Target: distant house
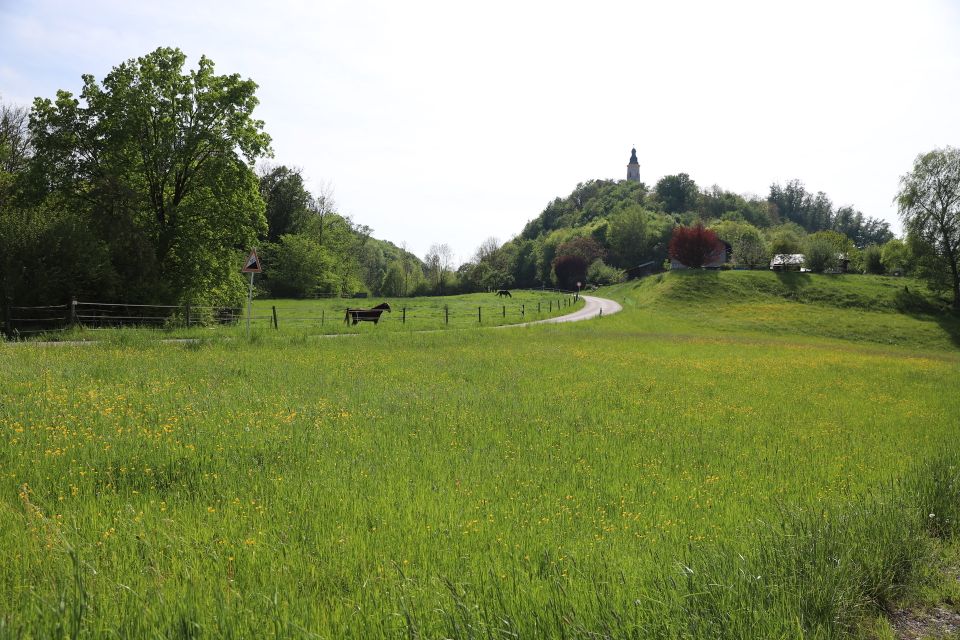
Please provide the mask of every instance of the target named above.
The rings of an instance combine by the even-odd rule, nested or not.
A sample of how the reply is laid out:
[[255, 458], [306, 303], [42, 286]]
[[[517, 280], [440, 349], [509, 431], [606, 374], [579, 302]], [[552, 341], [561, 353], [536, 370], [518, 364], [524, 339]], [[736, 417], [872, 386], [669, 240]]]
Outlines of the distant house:
[[804, 271], [803, 266], [805, 263], [806, 259], [804, 254], [775, 254], [770, 263], [770, 269], [776, 271]]
[[[724, 265], [731, 261], [733, 252], [732, 247], [729, 243], [721, 240], [721, 242], [724, 246], [724, 250], [717, 259], [703, 265], [703, 269], [719, 269]], [[689, 269], [690, 267], [671, 257], [670, 264], [671, 270], [678, 270]]]

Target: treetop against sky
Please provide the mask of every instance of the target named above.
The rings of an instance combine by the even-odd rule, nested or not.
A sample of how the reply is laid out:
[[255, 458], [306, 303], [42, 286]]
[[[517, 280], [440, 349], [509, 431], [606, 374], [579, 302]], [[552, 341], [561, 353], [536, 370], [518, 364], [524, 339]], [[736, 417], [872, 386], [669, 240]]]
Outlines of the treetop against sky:
[[216, 62], [218, 72], [253, 79], [278, 162], [302, 168], [313, 190], [332, 183], [343, 212], [374, 228], [376, 236], [405, 243], [421, 257], [432, 243], [449, 243], [460, 260], [468, 258], [483, 237], [512, 237], [554, 197], [587, 178], [624, 178], [631, 145], [637, 145], [641, 179], [650, 185], [664, 175], [686, 172], [701, 185], [764, 195], [771, 183], [800, 178], [811, 188], [898, 226], [894, 202], [899, 180], [919, 153], [960, 140], [960, 124], [953, 115], [960, 100], [960, 84], [945, 81], [960, 72], [960, 13], [949, 0], [917, 2], [756, 2], [603, 2], [586, 15], [576, 3], [524, 3], [522, 7], [498, 1], [470, 7], [439, 2], [278, 3], [269, 13], [253, 2], [166, 3], [158, 5], [101, 0], [90, 3], [44, 0], [28, 3], [0, 3], [0, 96], [21, 105], [64, 89], [79, 94], [84, 72], [102, 79], [115, 65], [163, 46], [181, 47], [193, 67], [202, 54]]

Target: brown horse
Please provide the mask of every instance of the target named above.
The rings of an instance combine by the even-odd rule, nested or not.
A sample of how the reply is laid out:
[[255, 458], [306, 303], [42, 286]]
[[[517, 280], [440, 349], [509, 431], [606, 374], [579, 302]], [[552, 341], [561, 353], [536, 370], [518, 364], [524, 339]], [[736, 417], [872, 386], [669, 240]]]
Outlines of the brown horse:
[[508, 297], [512, 298], [512, 296], [509, 290], [502, 289], [497, 291], [495, 295], [499, 297]]
[[355, 325], [362, 321], [369, 321], [377, 324], [383, 311], [392, 312], [388, 303], [382, 303], [370, 309], [352, 309], [348, 308], [346, 311], [344, 322], [349, 323], [352, 319], [352, 324]]

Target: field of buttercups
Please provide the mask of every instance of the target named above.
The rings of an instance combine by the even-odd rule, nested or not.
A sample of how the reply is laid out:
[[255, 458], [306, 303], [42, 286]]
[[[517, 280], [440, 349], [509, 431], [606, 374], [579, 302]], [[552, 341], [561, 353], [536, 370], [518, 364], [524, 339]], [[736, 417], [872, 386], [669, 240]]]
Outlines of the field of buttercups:
[[630, 309], [621, 314], [578, 325], [415, 334], [379, 333], [346, 340], [260, 334], [255, 340], [171, 344], [125, 339], [89, 346], [4, 345], [0, 373], [0, 637], [421, 637], [506, 638], [610, 636], [644, 638], [843, 637], [923, 578], [931, 545], [954, 532], [960, 508], [955, 449], [960, 401], [960, 355], [805, 338], [673, 334]]

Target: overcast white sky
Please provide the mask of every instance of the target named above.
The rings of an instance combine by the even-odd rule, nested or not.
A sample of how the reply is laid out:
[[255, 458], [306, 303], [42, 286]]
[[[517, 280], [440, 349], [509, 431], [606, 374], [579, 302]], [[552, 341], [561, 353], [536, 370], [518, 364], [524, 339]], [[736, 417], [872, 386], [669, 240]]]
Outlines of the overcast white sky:
[[275, 162], [302, 168], [312, 190], [329, 182], [342, 212], [374, 228], [374, 236], [407, 246], [422, 257], [432, 243], [446, 242], [463, 261], [489, 236], [509, 240], [550, 201], [590, 178], [624, 178], [631, 145], [637, 145], [642, 179], [651, 186], [663, 175], [685, 171], [701, 185], [766, 196], [770, 184], [800, 177], [811, 191], [824, 190], [837, 205], [853, 205], [868, 215], [897, 221], [893, 199], [900, 179], [920, 152], [960, 142], [960, 8], [957, 0], [775, 0], [506, 1], [233, 0], [229, 2], [104, 0], [0, 0], [0, 100], [28, 105], [35, 96], [53, 97], [57, 88], [79, 93], [83, 72], [102, 79], [114, 65], [162, 46], [179, 46], [194, 62], [203, 53], [216, 63], [218, 73], [238, 73], [259, 83], [259, 115], [273, 139]]

